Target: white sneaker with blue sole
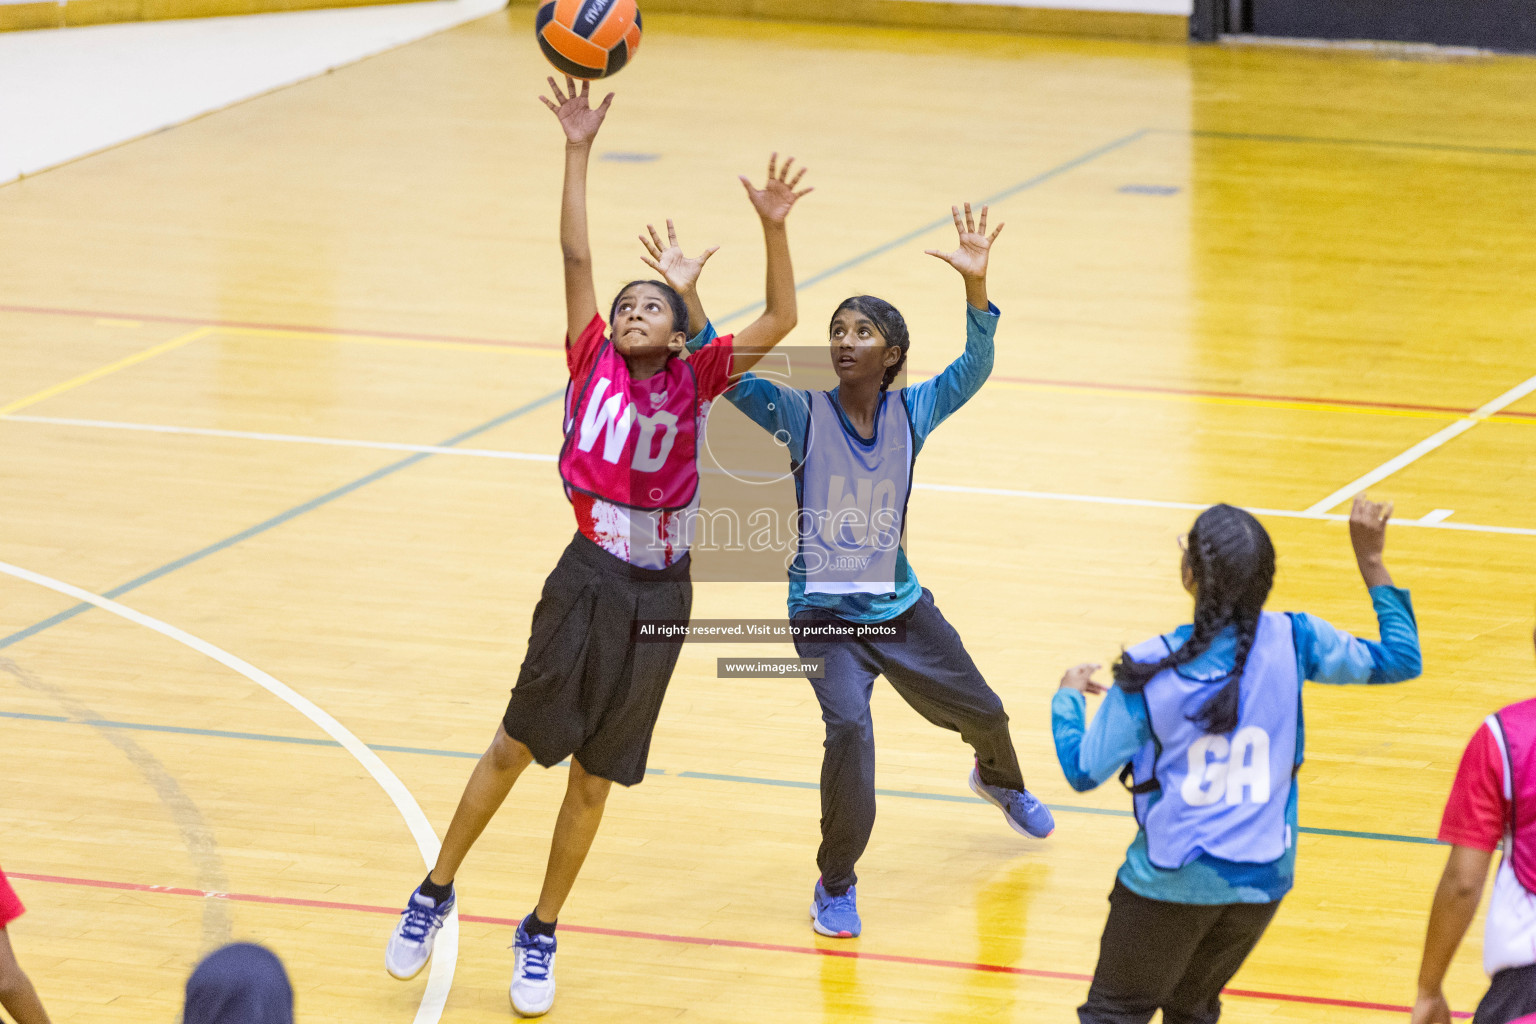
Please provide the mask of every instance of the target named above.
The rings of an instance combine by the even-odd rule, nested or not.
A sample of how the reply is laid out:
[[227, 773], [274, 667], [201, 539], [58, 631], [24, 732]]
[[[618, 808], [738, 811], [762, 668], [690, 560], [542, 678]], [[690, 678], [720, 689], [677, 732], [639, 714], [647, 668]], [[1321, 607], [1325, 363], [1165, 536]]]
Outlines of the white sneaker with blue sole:
[[508, 991], [513, 1010], [521, 1017], [536, 1017], [547, 1013], [552, 1006], [555, 996], [555, 982], [553, 974], [553, 960], [558, 945], [554, 937], [528, 933], [521, 922], [517, 929], [513, 948], [515, 957], [513, 977]]
[[440, 904], [421, 893], [419, 887], [412, 895], [386, 947], [385, 965], [389, 974], [399, 980], [410, 980], [420, 973], [431, 958], [436, 933], [440, 930], [456, 903], [456, 894], [450, 888], [450, 896]]

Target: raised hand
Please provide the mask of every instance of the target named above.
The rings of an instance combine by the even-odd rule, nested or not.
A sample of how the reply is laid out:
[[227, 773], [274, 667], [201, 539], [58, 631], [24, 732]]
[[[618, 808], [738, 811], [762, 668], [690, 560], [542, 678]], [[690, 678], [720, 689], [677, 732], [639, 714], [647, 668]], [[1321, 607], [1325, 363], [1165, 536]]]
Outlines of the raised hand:
[[1005, 226], [1000, 224], [988, 235], [987, 230], [988, 206], [982, 206], [979, 225], [974, 222], [970, 203], [964, 203], [964, 222], [959, 208], [952, 206], [952, 212], [959, 239], [958, 248], [953, 252], [946, 253], [935, 249], [925, 250], [926, 254], [931, 255], [948, 263], [969, 281], [985, 279], [991, 246]]
[[1362, 493], [1354, 499], [1349, 522], [1351, 541], [1360, 571], [1368, 586], [1391, 585], [1391, 578], [1384, 566], [1383, 557], [1386, 527], [1393, 511], [1393, 504], [1389, 502], [1378, 503], [1370, 500]]
[[1094, 663], [1082, 663], [1067, 670], [1059, 684], [1059, 688], [1068, 689], [1075, 689], [1082, 693], [1096, 695], [1106, 692], [1106, 687], [1102, 684], [1095, 681], [1090, 677], [1102, 666]]
[[710, 247], [695, 258], [687, 258], [680, 249], [672, 219], [666, 221], [668, 244], [664, 247], [655, 227], [647, 224], [650, 237], [639, 236], [649, 256], [641, 256], [643, 262], [661, 275], [671, 287], [681, 295], [686, 296], [692, 292], [705, 264], [717, 252], [719, 247]]
[[566, 79], [568, 94], [563, 92], [553, 77], [546, 78], [557, 101], [541, 95], [540, 99], [558, 118], [569, 142], [574, 145], [590, 145], [602, 124], [615, 94], [610, 92], [596, 109], [591, 108], [589, 102], [589, 82], [583, 81], [578, 92], [575, 80], [568, 75]]
[[809, 187], [799, 191], [794, 191], [807, 170], [803, 167], [789, 179], [794, 157], [788, 158], [781, 167], [776, 167], [778, 154], [774, 153], [770, 157], [768, 168], [768, 179], [763, 189], [759, 190], [753, 187], [749, 178], [744, 175], [740, 178], [754, 207], [763, 221], [770, 224], [783, 224], [795, 203], [815, 189]]

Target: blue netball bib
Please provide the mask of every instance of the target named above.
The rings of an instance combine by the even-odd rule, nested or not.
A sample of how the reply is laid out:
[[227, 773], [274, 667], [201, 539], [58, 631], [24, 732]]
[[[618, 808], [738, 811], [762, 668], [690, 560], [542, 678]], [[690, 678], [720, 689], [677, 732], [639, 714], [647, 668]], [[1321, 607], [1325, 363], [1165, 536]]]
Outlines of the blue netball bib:
[[[1278, 860], [1292, 843], [1285, 815], [1295, 765], [1301, 682], [1289, 615], [1264, 612], [1241, 680], [1238, 725], [1230, 734], [1207, 734], [1191, 719], [1221, 685], [1221, 678], [1189, 678], [1170, 668], [1149, 681], [1144, 691], [1153, 738], [1131, 761], [1137, 786], [1136, 812], [1147, 837], [1149, 861], [1158, 868], [1178, 869], [1204, 854], [1232, 862], [1260, 864]], [[1168, 648], [1160, 638], [1127, 652], [1135, 660], [1157, 660]]]
[[898, 580], [898, 554], [903, 536], [915, 447], [905, 404], [898, 395], [884, 394], [875, 421], [874, 443], [866, 445], [848, 433], [828, 392], [810, 392], [810, 421], [805, 458], [800, 468], [799, 561], [804, 570], [805, 593], [850, 594], [886, 594], [896, 592]]

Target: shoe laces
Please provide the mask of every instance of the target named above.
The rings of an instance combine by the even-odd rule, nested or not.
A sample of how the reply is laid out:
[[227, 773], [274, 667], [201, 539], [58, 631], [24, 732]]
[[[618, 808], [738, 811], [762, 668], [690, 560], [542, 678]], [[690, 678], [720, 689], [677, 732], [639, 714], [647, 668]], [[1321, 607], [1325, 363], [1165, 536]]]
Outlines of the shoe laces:
[[523, 974], [532, 980], [543, 981], [548, 979], [552, 960], [556, 947], [555, 940], [544, 936], [533, 935], [519, 929], [513, 948], [523, 952]]
[[1009, 791], [1009, 801], [1018, 812], [1022, 814], [1030, 813], [1040, 806], [1039, 801], [1026, 790]]
[[842, 894], [834, 896], [829, 893], [826, 894], [826, 909], [835, 912], [856, 912], [856, 900], [854, 894], [854, 890], [851, 888]]
[[441, 924], [436, 906], [427, 906], [413, 898], [407, 908], [402, 911], [403, 922], [400, 927], [400, 934], [409, 941], [421, 943]]

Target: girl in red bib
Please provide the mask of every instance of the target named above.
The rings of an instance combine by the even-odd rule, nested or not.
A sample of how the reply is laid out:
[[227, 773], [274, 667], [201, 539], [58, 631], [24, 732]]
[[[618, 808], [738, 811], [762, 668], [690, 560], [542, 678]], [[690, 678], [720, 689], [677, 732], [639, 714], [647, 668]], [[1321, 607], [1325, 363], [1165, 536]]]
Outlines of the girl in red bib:
[[18, 963], [10, 942], [8, 926], [25, 911], [22, 904], [9, 884], [4, 872], [0, 870], [0, 1005], [20, 1024], [49, 1024], [49, 1018], [31, 982]]
[[707, 323], [694, 286], [714, 248], [691, 260], [652, 232], [649, 264], [667, 279], [634, 281], [618, 292], [605, 325], [597, 306], [586, 220], [586, 171], [592, 144], [614, 96], [591, 109], [587, 86], [567, 79], [567, 93], [550, 79], [555, 99], [540, 98], [556, 114], [567, 137], [561, 231], [568, 327], [566, 350], [569, 372], [559, 469], [577, 518], [577, 532], [547, 580], [534, 614], [527, 654], [501, 724], [470, 778], [432, 871], [412, 895], [386, 950], [386, 968], [399, 979], [414, 977], [428, 962], [436, 933], [454, 907], [453, 878], [470, 848], [530, 762], [548, 767], [570, 758], [567, 792], [556, 823], [540, 900], [517, 928], [511, 1002], [521, 1016], [539, 1016], [552, 1006], [556, 920], [598, 828], [611, 783], [632, 786], [642, 781], [652, 730], [682, 642], [634, 644], [631, 635], [637, 618], [687, 620], [692, 606], [687, 533], [698, 490], [698, 440], [709, 403], [794, 327], [797, 314], [785, 224], [800, 176], [770, 160], [768, 184], [760, 191], [742, 179], [764, 228], [768, 270], [765, 312], [735, 338], [716, 338], [684, 360], [691, 324]]

